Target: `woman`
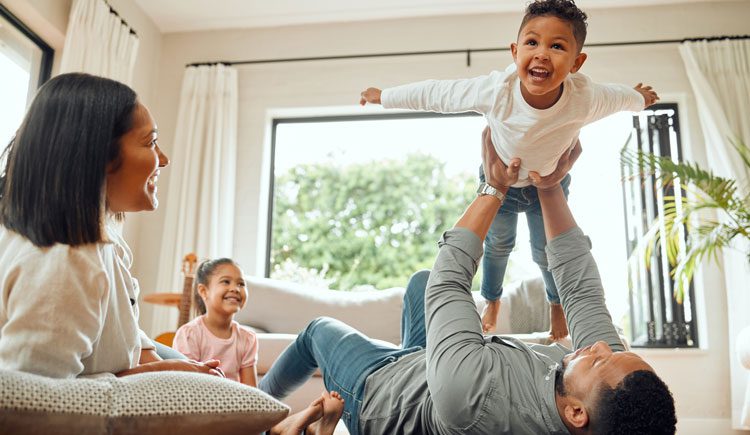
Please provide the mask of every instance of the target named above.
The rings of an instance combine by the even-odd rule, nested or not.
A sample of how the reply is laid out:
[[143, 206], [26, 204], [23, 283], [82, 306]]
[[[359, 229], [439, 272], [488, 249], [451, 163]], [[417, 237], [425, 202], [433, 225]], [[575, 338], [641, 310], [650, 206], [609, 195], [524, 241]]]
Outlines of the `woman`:
[[[151, 211], [158, 207], [156, 184], [160, 170], [170, 162], [159, 147], [156, 122], [132, 89], [116, 81], [79, 73], [59, 75], [41, 87], [15, 137], [3, 154], [6, 165], [0, 177], [0, 352], [0, 368], [28, 372], [56, 378], [70, 378], [107, 374], [122, 376], [151, 371], [172, 370], [198, 372], [223, 377], [217, 361], [161, 360], [154, 351], [153, 344], [138, 326], [137, 283], [130, 274], [131, 252], [114, 227], [126, 212]], [[324, 414], [323, 401], [316, 401], [306, 410], [285, 420], [277, 432], [297, 433]]]

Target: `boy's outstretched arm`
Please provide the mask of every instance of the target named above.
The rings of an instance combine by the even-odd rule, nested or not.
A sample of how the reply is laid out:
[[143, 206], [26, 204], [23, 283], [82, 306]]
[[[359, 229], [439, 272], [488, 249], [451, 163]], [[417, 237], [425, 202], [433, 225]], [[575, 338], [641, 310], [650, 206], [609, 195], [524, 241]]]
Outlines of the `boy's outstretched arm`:
[[633, 88], [643, 96], [645, 102], [644, 109], [647, 108], [655, 103], [660, 99], [656, 92], [655, 92], [651, 86], [646, 86], [644, 87], [642, 83], [639, 83]]
[[364, 106], [366, 103], [375, 104], [381, 104], [381, 89], [371, 87], [364, 90], [366, 91], [361, 92], [360, 105]]

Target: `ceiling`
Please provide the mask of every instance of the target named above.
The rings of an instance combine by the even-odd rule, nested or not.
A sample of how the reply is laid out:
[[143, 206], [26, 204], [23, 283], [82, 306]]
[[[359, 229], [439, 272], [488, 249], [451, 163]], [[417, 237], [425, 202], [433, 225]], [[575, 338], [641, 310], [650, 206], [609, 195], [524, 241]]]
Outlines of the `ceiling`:
[[[520, 14], [529, 0], [157, 0], [135, 0], [138, 5], [155, 23], [162, 33], [237, 28], [272, 27], [315, 23], [360, 21], [415, 17], [485, 13], [515, 12]], [[584, 10], [590, 9], [650, 5], [659, 5], [702, 2], [716, 2], [722, 0], [578, 0], [577, 4]]]

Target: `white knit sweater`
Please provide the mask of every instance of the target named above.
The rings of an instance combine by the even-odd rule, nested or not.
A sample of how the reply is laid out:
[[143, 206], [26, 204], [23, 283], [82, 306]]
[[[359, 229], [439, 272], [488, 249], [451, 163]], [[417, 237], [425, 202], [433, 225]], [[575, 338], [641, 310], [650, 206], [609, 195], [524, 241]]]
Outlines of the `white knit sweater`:
[[138, 285], [129, 272], [131, 253], [126, 243], [111, 227], [106, 230], [112, 243], [99, 243], [75, 247], [59, 244], [46, 248], [36, 247], [26, 238], [0, 225], [0, 368], [27, 372], [58, 378], [69, 378], [117, 372], [137, 366], [141, 349], [153, 347], [145, 334], [138, 327]]

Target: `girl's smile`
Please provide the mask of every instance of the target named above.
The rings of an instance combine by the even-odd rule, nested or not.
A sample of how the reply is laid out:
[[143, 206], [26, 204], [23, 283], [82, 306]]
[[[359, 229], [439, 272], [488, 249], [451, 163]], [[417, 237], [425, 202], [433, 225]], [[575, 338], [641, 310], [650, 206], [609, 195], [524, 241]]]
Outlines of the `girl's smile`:
[[247, 290], [244, 278], [241, 270], [233, 264], [221, 264], [214, 270], [209, 279], [207, 285], [199, 285], [199, 292], [204, 301], [208, 315], [217, 315], [221, 317], [231, 316], [240, 310], [244, 306], [247, 299]]

